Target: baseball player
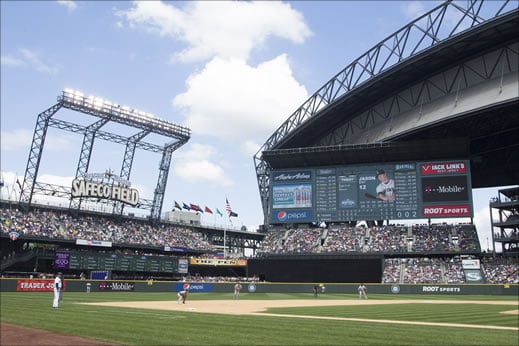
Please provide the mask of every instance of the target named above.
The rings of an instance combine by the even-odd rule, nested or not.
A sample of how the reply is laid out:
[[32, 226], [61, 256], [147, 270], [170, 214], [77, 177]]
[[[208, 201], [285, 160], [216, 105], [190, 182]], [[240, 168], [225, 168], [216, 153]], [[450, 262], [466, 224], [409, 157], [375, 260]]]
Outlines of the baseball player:
[[183, 290], [177, 293], [177, 304], [185, 304], [185, 303], [187, 296], [187, 290]]
[[377, 194], [376, 197], [381, 200], [388, 201], [395, 201], [395, 183], [393, 179], [389, 179], [386, 172], [383, 170], [378, 170], [376, 177], [380, 182], [376, 189]]
[[240, 292], [242, 288], [242, 286], [240, 282], [237, 282], [234, 286], [234, 292], [233, 299], [235, 300], [239, 299]]
[[185, 304], [189, 288], [189, 284], [184, 282], [182, 291], [178, 292], [177, 295], [177, 304]]
[[366, 300], [368, 299], [367, 294], [367, 287], [363, 284], [365, 283], [361, 283], [358, 288], [359, 298], [360, 299], [361, 299], [365, 298]]
[[56, 309], [59, 307], [59, 301], [61, 300], [62, 280], [62, 273], [58, 272], [54, 280], [54, 293], [53, 304], [53, 308]]

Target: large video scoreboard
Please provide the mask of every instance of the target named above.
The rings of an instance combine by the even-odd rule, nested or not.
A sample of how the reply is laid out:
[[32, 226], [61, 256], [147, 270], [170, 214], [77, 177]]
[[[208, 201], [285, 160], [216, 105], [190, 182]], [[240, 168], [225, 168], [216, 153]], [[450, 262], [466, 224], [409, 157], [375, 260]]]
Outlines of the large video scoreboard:
[[428, 162], [402, 162], [293, 169], [273, 170], [270, 176], [270, 219], [272, 224], [283, 223], [334, 222], [369, 220], [385, 220], [439, 218], [472, 217], [473, 213], [469, 160], [448, 160]]

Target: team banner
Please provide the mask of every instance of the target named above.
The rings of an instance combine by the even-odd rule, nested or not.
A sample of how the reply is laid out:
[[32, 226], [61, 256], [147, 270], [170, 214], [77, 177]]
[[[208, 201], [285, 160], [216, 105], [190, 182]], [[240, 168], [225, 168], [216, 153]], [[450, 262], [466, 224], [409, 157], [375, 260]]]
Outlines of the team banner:
[[76, 239], [76, 244], [79, 245], [95, 246], [104, 247], [112, 247], [112, 242], [108, 241], [92, 240]]
[[68, 252], [57, 252], [55, 253], [54, 264], [54, 268], [57, 269], [69, 269], [70, 261], [70, 253]]
[[187, 248], [183, 247], [177, 247], [166, 245], [163, 246], [163, 251], [168, 252], [178, 252], [183, 253], [187, 252]]
[[247, 266], [247, 260], [243, 259], [228, 259], [208, 258], [190, 258], [190, 264], [193, 265], [219, 266]]
[[188, 260], [184, 258], [179, 258], [178, 261], [178, 273], [184, 273], [182, 274], [188, 273], [188, 269], [189, 265]]
[[480, 269], [480, 260], [478, 259], [463, 259], [462, 261], [462, 265], [463, 269]]
[[483, 275], [482, 274], [480, 270], [481, 269], [464, 269], [465, 281], [468, 283], [484, 283]]
[[[17, 291], [30, 291], [49, 292], [54, 290], [54, 279], [27, 279], [25, 280], [17, 280]], [[62, 281], [63, 289], [62, 287], [63, 292], [66, 288], [66, 281]]]

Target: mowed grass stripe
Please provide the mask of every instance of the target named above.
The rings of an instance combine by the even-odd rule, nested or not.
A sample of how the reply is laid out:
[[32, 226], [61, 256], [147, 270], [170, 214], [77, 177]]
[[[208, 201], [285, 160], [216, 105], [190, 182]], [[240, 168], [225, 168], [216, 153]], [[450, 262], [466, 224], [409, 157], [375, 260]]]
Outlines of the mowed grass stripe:
[[279, 308], [269, 308], [266, 312], [280, 314], [323, 316], [346, 318], [359, 318], [389, 320], [435, 322], [490, 325], [512, 327], [519, 327], [517, 315], [504, 314], [501, 312], [512, 310], [518, 308], [507, 305], [435, 304], [391, 304], [389, 305], [370, 305], [315, 307]]
[[[188, 312], [120, 308], [82, 305], [76, 303], [83, 302], [124, 301], [162, 301], [175, 299], [174, 293], [67, 293], [60, 309], [54, 312], [51, 307], [52, 293], [10, 293], [2, 292], [0, 296], [0, 317], [2, 322], [7, 322], [69, 334], [98, 339], [126, 345], [387, 345], [517, 345], [518, 333], [510, 331], [468, 330], [464, 328], [454, 328], [366, 323], [362, 322], [319, 320], [307, 320], [294, 318], [262, 316], [238, 316], [207, 314]], [[196, 294], [189, 296], [194, 300], [229, 299], [233, 296], [227, 293], [215, 294]], [[309, 295], [265, 294], [250, 296], [287, 299], [314, 299]], [[358, 309], [354, 317], [361, 317], [362, 309], [368, 306], [349, 306], [338, 308], [346, 310]], [[448, 309], [457, 305], [444, 305], [443, 313], [452, 314]], [[375, 307], [370, 313], [375, 315], [381, 306]], [[328, 314], [336, 308], [327, 307]], [[460, 313], [454, 310], [454, 316]], [[144, 312], [152, 315], [143, 316]]]

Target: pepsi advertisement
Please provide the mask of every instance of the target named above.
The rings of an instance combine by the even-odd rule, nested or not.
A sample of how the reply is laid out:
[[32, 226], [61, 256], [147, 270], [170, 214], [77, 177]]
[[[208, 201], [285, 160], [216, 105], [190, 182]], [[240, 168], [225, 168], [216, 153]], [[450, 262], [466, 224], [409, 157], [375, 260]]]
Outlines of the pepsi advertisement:
[[270, 177], [270, 222], [274, 224], [298, 223], [343, 222], [365, 220], [388, 220], [457, 217], [473, 217], [473, 211], [469, 160], [446, 160], [425, 162], [401, 162], [312, 168], [273, 170]]

